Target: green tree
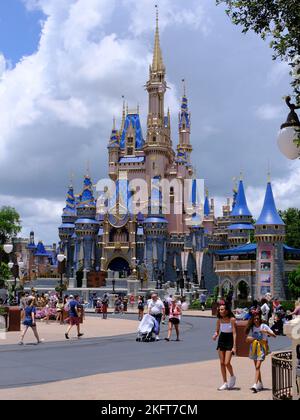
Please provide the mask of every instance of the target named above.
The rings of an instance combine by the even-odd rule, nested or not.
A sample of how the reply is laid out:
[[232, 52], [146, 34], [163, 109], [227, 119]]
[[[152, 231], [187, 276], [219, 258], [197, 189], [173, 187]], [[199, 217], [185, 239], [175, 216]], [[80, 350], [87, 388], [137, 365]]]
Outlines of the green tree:
[[300, 0], [216, 0], [217, 5], [225, 3], [226, 7], [226, 13], [235, 25], [241, 25], [243, 28], [242, 32], [247, 33], [250, 29], [260, 36], [265, 41], [268, 37], [270, 41], [270, 46], [273, 50], [273, 59], [279, 59], [289, 62], [292, 68], [291, 70], [292, 80], [291, 84], [293, 88], [297, 103], [300, 104]]
[[300, 297], [300, 264], [297, 269], [289, 274], [289, 280], [288, 285], [292, 298], [297, 299]]
[[291, 247], [298, 248], [300, 249], [300, 210], [296, 208], [290, 208], [285, 211], [279, 211], [279, 213], [286, 225], [286, 244]]
[[10, 207], [5, 206], [1, 208], [0, 209], [0, 244], [4, 244], [5, 243], [11, 238], [17, 235], [21, 230], [20, 217], [16, 210], [15, 209]]
[[14, 208], [8, 207], [2, 207], [0, 210], [0, 288], [5, 286], [5, 282], [10, 276], [10, 271], [7, 265], [8, 260], [8, 256], [4, 253], [3, 249], [3, 245], [10, 239], [18, 234], [21, 230], [20, 220], [20, 216]]

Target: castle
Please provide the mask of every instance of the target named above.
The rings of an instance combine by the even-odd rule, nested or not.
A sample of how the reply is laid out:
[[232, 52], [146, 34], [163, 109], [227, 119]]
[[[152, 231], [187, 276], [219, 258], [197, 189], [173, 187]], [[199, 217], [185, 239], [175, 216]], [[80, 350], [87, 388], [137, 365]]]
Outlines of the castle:
[[[153, 58], [146, 87], [149, 98], [146, 136], [144, 137], [138, 108], [132, 112], [123, 104], [122, 126], [118, 129], [114, 123], [108, 146], [109, 178], [116, 183], [116, 191], [107, 200], [103, 190], [96, 202], [90, 174], [85, 175], [83, 190], [79, 196], [75, 196], [73, 186], [69, 189], [59, 232], [61, 247], [67, 258], [66, 274], [76, 282], [75, 286], [88, 287], [87, 274], [94, 275], [94, 285], [102, 286], [107, 271], [123, 273], [126, 277], [160, 287], [167, 281], [189, 289], [192, 284], [200, 289], [206, 289], [212, 292], [215, 286], [219, 286], [219, 293], [230, 289], [236, 298], [259, 298], [267, 292], [285, 299], [287, 292], [287, 273], [296, 267], [300, 258], [300, 250], [292, 249], [284, 245], [285, 226], [276, 209], [271, 183], [268, 182], [264, 206], [260, 217], [254, 226], [252, 215], [248, 208], [242, 178], [233, 198], [223, 208], [223, 217], [215, 217], [214, 199], [209, 200], [208, 193], [200, 200], [201, 192], [192, 166], [191, 119], [186, 91], [182, 97], [178, 128], [179, 140], [175, 151], [172, 140], [170, 111], [165, 112], [164, 100], [167, 89], [166, 70], [160, 44], [159, 25], [157, 17]], [[137, 178], [145, 181], [151, 194], [144, 201], [139, 212], [131, 212], [131, 198], [136, 192], [127, 186]], [[175, 208], [183, 208], [183, 204], [172, 182], [176, 181], [183, 185], [184, 180], [191, 180], [189, 194], [189, 211], [176, 212]], [[167, 180], [170, 186], [167, 194], [170, 206], [167, 212], [164, 206], [160, 184], [160, 180]]]

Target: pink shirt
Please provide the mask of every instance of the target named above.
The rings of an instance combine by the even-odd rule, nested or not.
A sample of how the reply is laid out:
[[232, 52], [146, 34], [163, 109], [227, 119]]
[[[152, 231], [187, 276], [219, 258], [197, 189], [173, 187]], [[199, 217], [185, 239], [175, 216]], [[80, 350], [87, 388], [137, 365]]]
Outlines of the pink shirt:
[[180, 320], [181, 318], [181, 309], [179, 305], [177, 304], [174, 306], [171, 304], [169, 308], [170, 312], [169, 316], [169, 320], [171, 318], [175, 318]]

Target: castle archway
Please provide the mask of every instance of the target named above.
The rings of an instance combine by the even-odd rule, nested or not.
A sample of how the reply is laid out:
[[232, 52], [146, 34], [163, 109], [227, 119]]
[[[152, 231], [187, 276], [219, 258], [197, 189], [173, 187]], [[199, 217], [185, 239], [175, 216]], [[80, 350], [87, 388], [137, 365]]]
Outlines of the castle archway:
[[108, 270], [110, 270], [114, 272], [118, 272], [120, 273], [120, 277], [126, 276], [130, 274], [130, 267], [128, 262], [125, 258], [119, 257], [115, 257], [117, 258], [112, 259], [109, 264], [108, 266]]

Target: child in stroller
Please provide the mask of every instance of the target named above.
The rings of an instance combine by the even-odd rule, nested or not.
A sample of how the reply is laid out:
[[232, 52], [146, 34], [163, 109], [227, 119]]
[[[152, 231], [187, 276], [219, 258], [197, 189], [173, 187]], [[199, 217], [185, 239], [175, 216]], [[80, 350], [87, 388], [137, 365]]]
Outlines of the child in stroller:
[[136, 339], [137, 342], [146, 342], [155, 341], [155, 340], [152, 335], [152, 333], [157, 334], [159, 330], [159, 325], [156, 319], [152, 316], [148, 314], [145, 314], [143, 318], [139, 325], [138, 330], [138, 335]]

